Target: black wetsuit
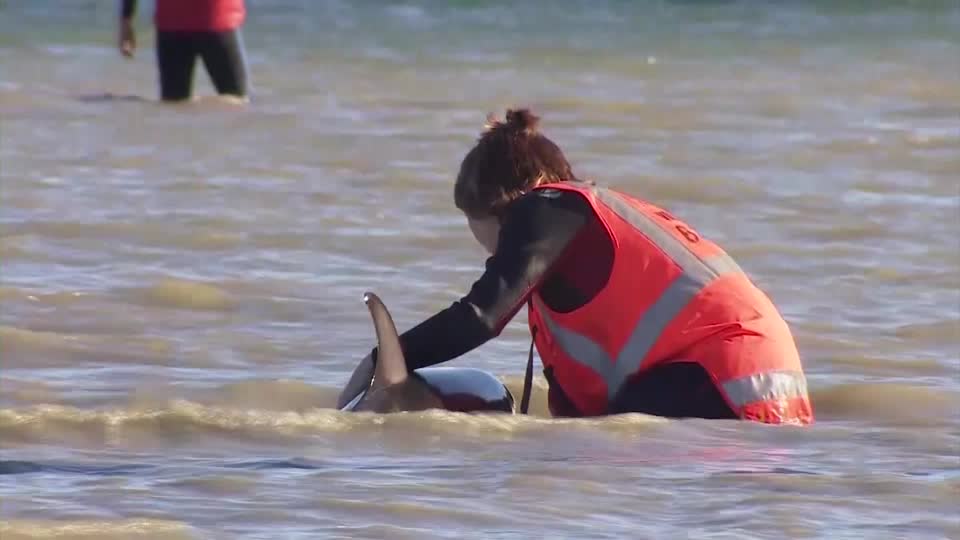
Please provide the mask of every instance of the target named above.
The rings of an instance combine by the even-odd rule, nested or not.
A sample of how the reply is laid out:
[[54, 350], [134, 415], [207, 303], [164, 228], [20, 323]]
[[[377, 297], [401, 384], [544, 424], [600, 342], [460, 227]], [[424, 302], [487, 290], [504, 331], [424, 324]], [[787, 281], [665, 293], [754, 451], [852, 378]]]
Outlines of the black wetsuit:
[[[401, 342], [410, 370], [428, 366], [453, 359], [481, 345], [498, 334], [526, 302], [534, 288], [538, 288], [543, 301], [555, 312], [570, 312], [588, 303], [604, 286], [612, 270], [613, 248], [585, 199], [574, 193], [557, 190], [536, 190], [525, 195], [510, 205], [504, 218], [496, 253], [487, 259], [485, 271], [466, 296], [401, 335]], [[610, 412], [638, 412], [671, 417], [736, 418], [703, 368], [694, 363], [671, 363], [649, 370], [629, 383], [611, 405]], [[608, 244], [607, 248], [593, 249], [595, 256], [576, 284], [553, 270], [574, 252], [579, 242], [604, 243]], [[561, 404], [559, 414], [575, 416], [579, 415], [554, 381], [549, 371], [545, 371], [554, 403]]]
[[[176, 101], [188, 99], [192, 93], [194, 71], [197, 57], [201, 58], [215, 88], [218, 94], [246, 97], [248, 93], [247, 69], [243, 44], [239, 29], [220, 31], [168, 31], [156, 29], [156, 50], [160, 84], [161, 99], [165, 101]], [[124, 18], [132, 17], [136, 8], [137, 0], [123, 0], [121, 11]]]

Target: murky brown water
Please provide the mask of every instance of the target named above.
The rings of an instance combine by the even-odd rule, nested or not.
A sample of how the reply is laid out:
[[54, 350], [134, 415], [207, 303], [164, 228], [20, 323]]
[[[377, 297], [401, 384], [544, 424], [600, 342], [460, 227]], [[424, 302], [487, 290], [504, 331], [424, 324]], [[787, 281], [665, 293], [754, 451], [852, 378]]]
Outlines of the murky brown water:
[[[36, 2], [0, 6], [0, 517], [2, 540], [29, 538], [960, 538], [960, 36], [960, 9], [947, 3], [902, 7], [787, 7], [756, 3], [561, 3], [521, 7], [415, 3], [388, 8], [366, 3], [258, 1], [246, 37], [256, 97], [247, 108], [208, 98], [180, 108], [139, 101], [86, 99], [105, 93], [155, 98], [152, 38], [142, 13], [141, 51], [131, 64], [111, 50], [113, 8]], [[345, 415], [331, 410], [337, 391], [375, 339], [360, 294], [370, 288], [383, 297], [404, 329], [456, 299], [481, 272], [484, 257], [452, 203], [452, 179], [485, 116], [515, 102], [531, 103], [582, 174], [661, 203], [722, 243], [783, 308], [805, 357], [818, 423], [807, 430], [730, 422], [670, 421], [636, 415], [577, 421], [547, 419], [542, 380], [534, 396], [534, 418], [447, 414]], [[453, 362], [491, 370], [519, 391], [528, 340], [522, 312], [499, 339]], [[201, 94], [211, 94], [205, 73], [198, 72]]]

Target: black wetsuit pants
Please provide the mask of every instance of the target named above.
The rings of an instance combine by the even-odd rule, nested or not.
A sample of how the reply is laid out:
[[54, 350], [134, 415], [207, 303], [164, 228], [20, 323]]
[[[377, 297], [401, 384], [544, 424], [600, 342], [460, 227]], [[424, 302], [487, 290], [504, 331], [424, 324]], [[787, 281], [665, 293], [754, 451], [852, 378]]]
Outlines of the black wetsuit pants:
[[156, 31], [156, 47], [160, 84], [161, 99], [165, 101], [175, 101], [187, 99], [192, 95], [193, 75], [197, 56], [201, 58], [214, 86], [219, 94], [246, 97], [248, 92], [245, 53], [239, 29], [218, 32]]
[[[669, 363], [651, 369], [627, 383], [610, 405], [608, 414], [629, 413], [634, 412], [673, 418], [737, 419], [737, 415], [731, 410], [708, 374], [698, 363]], [[555, 416], [578, 416], [575, 408], [552, 378], [552, 374], [545, 371], [550, 387], [550, 399]]]

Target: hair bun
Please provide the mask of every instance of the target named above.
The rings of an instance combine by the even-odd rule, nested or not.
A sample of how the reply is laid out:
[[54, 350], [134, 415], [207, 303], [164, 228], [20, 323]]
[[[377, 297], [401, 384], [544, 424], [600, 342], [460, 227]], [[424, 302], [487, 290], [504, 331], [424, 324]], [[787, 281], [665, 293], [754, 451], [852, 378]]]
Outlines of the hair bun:
[[507, 109], [504, 121], [499, 120], [494, 113], [488, 114], [484, 126], [484, 132], [498, 131], [520, 133], [535, 134], [539, 124], [540, 118], [532, 113], [528, 108], [521, 108], [517, 109]]
[[528, 108], [521, 108], [519, 109], [508, 109], [505, 118], [507, 126], [518, 131], [535, 132], [539, 123], [540, 118], [532, 113]]

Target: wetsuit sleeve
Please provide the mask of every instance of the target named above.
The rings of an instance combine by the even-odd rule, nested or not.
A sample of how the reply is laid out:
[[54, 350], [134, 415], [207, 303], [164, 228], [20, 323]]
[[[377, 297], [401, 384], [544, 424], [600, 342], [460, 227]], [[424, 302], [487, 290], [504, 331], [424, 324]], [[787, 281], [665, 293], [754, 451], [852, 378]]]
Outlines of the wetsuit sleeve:
[[587, 222], [590, 210], [585, 200], [575, 193], [555, 190], [537, 190], [519, 199], [510, 206], [499, 235], [497, 252], [487, 259], [485, 271], [466, 296], [401, 335], [401, 343], [409, 370], [449, 361], [466, 353], [498, 335], [548, 273], [551, 267]]
[[136, 0], [122, 0], [121, 5], [121, 16], [126, 19], [130, 18], [134, 15], [136, 10], [137, 4]]

